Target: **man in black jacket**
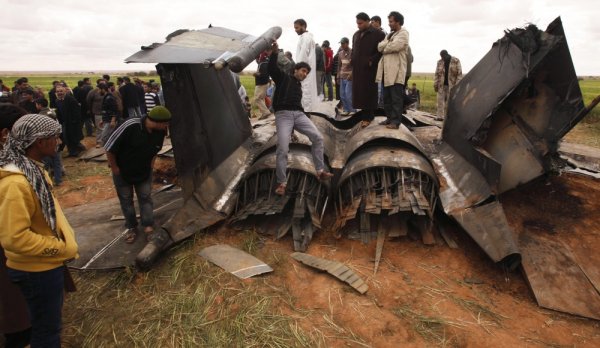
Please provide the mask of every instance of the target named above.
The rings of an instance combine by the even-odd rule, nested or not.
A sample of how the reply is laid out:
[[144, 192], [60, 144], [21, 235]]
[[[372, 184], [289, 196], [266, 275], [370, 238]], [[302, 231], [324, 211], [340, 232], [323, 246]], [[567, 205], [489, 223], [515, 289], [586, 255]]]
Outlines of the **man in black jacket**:
[[119, 115], [118, 104], [116, 99], [105, 82], [99, 85], [100, 94], [103, 98], [102, 103], [102, 110], [101, 133], [99, 139], [98, 145], [95, 147], [99, 147], [99, 144], [105, 144], [108, 140], [110, 136], [116, 128], [119, 121]]
[[148, 238], [154, 230], [153, 204], [151, 195], [152, 183], [152, 167], [155, 157], [162, 147], [171, 116], [171, 112], [162, 106], [157, 106], [146, 115], [140, 118], [131, 117], [116, 129], [109, 138], [105, 145], [106, 154], [113, 175], [113, 179], [123, 214], [125, 218], [125, 224], [127, 231], [125, 238], [125, 243], [132, 243], [136, 240], [138, 223], [133, 202], [134, 189], [138, 200], [143, 229]]
[[142, 115], [140, 104], [139, 90], [137, 86], [131, 82], [129, 77], [125, 76], [123, 79], [124, 83], [119, 89], [119, 91], [123, 105], [123, 118], [128, 118], [135, 117], [140, 118]]
[[293, 76], [284, 72], [277, 66], [277, 58], [279, 51], [278, 45], [275, 41], [272, 45], [272, 53], [268, 63], [269, 73], [276, 84], [273, 106], [275, 111], [275, 116], [277, 135], [276, 166], [276, 174], [278, 185], [275, 192], [279, 195], [285, 195], [287, 180], [286, 172], [290, 138], [294, 129], [307, 136], [312, 143], [311, 150], [317, 175], [320, 180], [325, 180], [330, 178], [334, 175], [325, 170], [323, 154], [324, 148], [322, 135], [304, 112], [302, 105], [302, 88], [301, 83], [309, 73], [312, 68], [305, 62], [300, 62], [295, 65]]
[[35, 114], [37, 113], [37, 109], [35, 105], [34, 98], [34, 91], [31, 89], [27, 89], [23, 91], [22, 92], [21, 96], [22, 95], [21, 99], [22, 99], [19, 105], [21, 107], [31, 114]]
[[56, 97], [57, 117], [62, 127], [62, 138], [68, 149], [68, 157], [77, 157], [85, 148], [80, 142], [83, 138], [81, 112], [80, 105], [74, 97], [66, 93], [66, 88], [59, 84], [56, 88]]
[[84, 124], [87, 136], [91, 136], [93, 131], [93, 116], [90, 111], [89, 107], [86, 100], [88, 93], [93, 89], [90, 82], [90, 78], [87, 77], [80, 81], [81, 82], [73, 91], [73, 95], [80, 105], [81, 109], [81, 117]]
[[271, 114], [271, 112], [267, 106], [266, 107], [265, 99], [267, 95], [267, 90], [269, 85], [270, 79], [268, 71], [268, 64], [269, 58], [268, 58], [272, 51], [268, 50], [258, 55], [260, 56], [256, 59], [258, 66], [258, 68], [254, 75], [255, 81], [254, 103], [258, 109], [260, 114], [259, 119], [263, 119], [268, 118]]

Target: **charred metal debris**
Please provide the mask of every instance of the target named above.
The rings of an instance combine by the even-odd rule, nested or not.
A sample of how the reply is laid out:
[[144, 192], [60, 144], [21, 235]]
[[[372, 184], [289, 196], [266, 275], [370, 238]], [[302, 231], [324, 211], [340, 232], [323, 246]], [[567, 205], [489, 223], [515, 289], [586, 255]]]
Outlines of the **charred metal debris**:
[[497, 197], [501, 193], [536, 178], [552, 168], [560, 139], [589, 111], [584, 105], [560, 18], [556, 18], [544, 32], [533, 26], [508, 31], [451, 91], [446, 120], [441, 124], [427, 113], [408, 111], [407, 118], [413, 127], [391, 130], [377, 124], [379, 119], [366, 125], [360, 112], [344, 120], [337, 119], [333, 104], [323, 103], [311, 118], [324, 137], [326, 162], [335, 175], [331, 182], [318, 182], [312, 163], [308, 139], [300, 135], [291, 144], [288, 159], [288, 190], [283, 197], [275, 195], [275, 127], [272, 119], [251, 123], [242, 106], [235, 77], [228, 68], [238, 72], [282, 33], [280, 28], [272, 28], [257, 38], [222, 28], [214, 27], [198, 31], [184, 31], [170, 37], [166, 43], [152, 45], [128, 58], [127, 62], [156, 62], [163, 85], [165, 99], [174, 116], [171, 124], [173, 149], [185, 205], [163, 226], [164, 244], [151, 241], [138, 257], [137, 262], [141, 267], [148, 267], [162, 250], [219, 221], [225, 221], [241, 228], [252, 227], [280, 238], [291, 232], [295, 251], [305, 251], [316, 231], [326, 228], [368, 242], [376, 236], [399, 236], [409, 234], [411, 225], [419, 231], [424, 243], [436, 243], [438, 214], [445, 214], [454, 219], [493, 260], [509, 270], [520, 265], [521, 254]]

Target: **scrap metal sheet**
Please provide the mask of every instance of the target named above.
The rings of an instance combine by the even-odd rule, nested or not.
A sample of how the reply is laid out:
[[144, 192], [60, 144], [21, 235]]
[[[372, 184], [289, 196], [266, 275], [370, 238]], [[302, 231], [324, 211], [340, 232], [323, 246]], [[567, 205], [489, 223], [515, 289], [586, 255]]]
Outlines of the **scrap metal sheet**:
[[[480, 172], [496, 193], [512, 188], [517, 184], [531, 180], [537, 171], [526, 172], [518, 171], [510, 173], [510, 168], [502, 179], [504, 187], [499, 187], [501, 166], [513, 166], [515, 157], [510, 157], [506, 163], [501, 160], [504, 142], [503, 135], [499, 144], [494, 144], [487, 137], [490, 130], [504, 132], [498, 124], [502, 115], [507, 115], [531, 145], [522, 150], [532, 152], [533, 157], [540, 158], [555, 151], [557, 141], [572, 127], [584, 108], [582, 98], [560, 18], [556, 18], [544, 33], [531, 25], [524, 29], [512, 30], [494, 44], [492, 48], [450, 92], [447, 114], [443, 129], [443, 140], [449, 144]], [[501, 151], [495, 153], [491, 147]]]
[[200, 251], [199, 255], [241, 279], [246, 279], [253, 276], [274, 271], [273, 269], [262, 261], [251, 255], [243, 251], [224, 244], [215, 245], [205, 248]]
[[360, 293], [363, 294], [368, 291], [368, 285], [352, 270], [347, 266], [339, 262], [328, 260], [311, 255], [299, 252], [295, 252], [290, 255], [296, 260], [314, 268], [324, 271], [347, 283]]
[[451, 147], [447, 143], [442, 143], [438, 149], [438, 153], [432, 156], [432, 161], [439, 176], [440, 184], [439, 197], [445, 212], [450, 215], [457, 214], [464, 209], [468, 208], [486, 200], [492, 195], [491, 189], [483, 176], [459, 154]]
[[98, 148], [94, 147], [93, 147], [89, 149], [88, 149], [81, 154], [78, 158], [78, 160], [91, 160], [104, 155], [105, 151], [103, 147]]
[[501, 193], [525, 183], [543, 174], [545, 170], [543, 166], [541, 155], [534, 146], [515, 124], [509, 123], [501, 127], [497, 127], [489, 132], [486, 149], [492, 154], [493, 158], [502, 164], [497, 192]]
[[523, 252], [522, 266], [527, 279], [539, 305], [546, 308], [600, 320], [600, 294], [580, 267], [568, 246], [563, 243], [530, 232], [522, 234], [519, 239], [519, 245]]
[[521, 259], [520, 253], [514, 240], [512, 230], [509, 226], [505, 215], [501, 205], [497, 200], [492, 202], [451, 214], [456, 220], [465, 230], [469, 234], [494, 262], [502, 262], [507, 268], [512, 269], [518, 266]]
[[579, 144], [568, 143], [564, 141], [560, 143], [559, 152], [564, 156], [574, 160], [578, 167], [581, 167], [600, 172], [600, 152], [597, 148]]
[[[64, 209], [70, 224], [75, 229], [75, 235], [79, 248], [79, 258], [70, 263], [69, 267], [80, 269], [111, 269], [132, 266], [137, 255], [147, 243], [143, 231], [139, 232], [136, 241], [130, 245], [124, 242], [124, 233], [126, 229], [123, 225], [123, 221], [110, 220], [112, 216], [122, 214], [117, 197], [109, 200]], [[174, 189], [153, 194], [155, 216], [156, 228], [182, 206], [181, 190]]]
[[430, 113], [418, 110], [414, 110], [408, 109], [406, 115], [416, 121], [419, 125], [423, 126], [433, 126], [441, 129], [443, 126], [443, 121], [437, 119], [437, 116]]
[[570, 248], [580, 268], [598, 292], [600, 295], [600, 254], [593, 246], [599, 235], [600, 231], [596, 230], [593, 234], [587, 235], [577, 241], [579, 242], [574, 245], [572, 243]]
[[[229, 71], [225, 70], [206, 69], [197, 64], [159, 64], [158, 69], [163, 85], [166, 103], [173, 116], [170, 125], [172, 135], [171, 140], [176, 157], [177, 172], [180, 177], [194, 176], [198, 173], [207, 173], [215, 168], [227, 158], [251, 136], [252, 132], [250, 122], [244, 110], [233, 79]], [[185, 192], [187, 187], [183, 186]]]
[[188, 31], [182, 31], [177, 35], [172, 34], [168, 41], [162, 44], [156, 43], [149, 46], [142, 47], [142, 50], [124, 60], [128, 63], [202, 63], [206, 61], [215, 59], [225, 52], [235, 52], [251, 44], [257, 37], [220, 27], [212, 27], [207, 29]]

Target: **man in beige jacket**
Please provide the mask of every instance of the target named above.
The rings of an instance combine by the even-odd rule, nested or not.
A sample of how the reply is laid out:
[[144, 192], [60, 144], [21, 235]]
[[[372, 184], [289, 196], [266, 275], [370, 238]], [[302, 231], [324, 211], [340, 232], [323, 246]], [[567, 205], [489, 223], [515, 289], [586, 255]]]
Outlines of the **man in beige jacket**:
[[378, 50], [383, 54], [378, 65], [376, 78], [376, 82], [383, 81], [384, 91], [383, 89], [384, 108], [387, 118], [382, 124], [391, 129], [398, 129], [401, 122], [404, 103], [405, 86], [404, 86], [407, 68], [407, 51], [409, 43], [409, 34], [407, 30], [403, 28], [404, 20], [403, 16], [399, 12], [393, 11], [388, 15], [388, 20], [391, 31], [378, 45]]

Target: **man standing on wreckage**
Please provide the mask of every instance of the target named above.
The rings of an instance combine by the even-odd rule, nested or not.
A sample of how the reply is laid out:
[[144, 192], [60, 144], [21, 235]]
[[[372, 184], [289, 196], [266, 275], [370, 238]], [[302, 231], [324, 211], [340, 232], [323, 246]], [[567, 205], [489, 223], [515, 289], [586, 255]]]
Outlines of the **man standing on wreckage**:
[[278, 185], [275, 191], [277, 195], [285, 195], [287, 180], [286, 172], [290, 138], [294, 129], [307, 136], [311, 142], [311, 150], [314, 164], [319, 180], [329, 180], [333, 175], [325, 170], [323, 137], [312, 122], [306, 115], [302, 106], [302, 82], [311, 71], [311, 67], [305, 62], [296, 63], [292, 76], [284, 72], [277, 66], [277, 57], [279, 49], [277, 42], [272, 43], [272, 53], [268, 65], [269, 74], [276, 84], [273, 106], [275, 113], [275, 118], [277, 137], [276, 164], [276, 175]]
[[384, 88], [383, 92], [384, 106], [387, 119], [380, 123], [391, 129], [398, 129], [400, 125], [404, 108], [405, 86], [407, 67], [407, 55], [409, 40], [409, 32], [403, 27], [404, 23], [404, 17], [398, 11], [392, 11], [388, 16], [389, 24], [391, 32], [378, 44], [378, 49], [382, 56], [379, 61], [376, 78], [376, 82], [380, 83], [383, 82]]

